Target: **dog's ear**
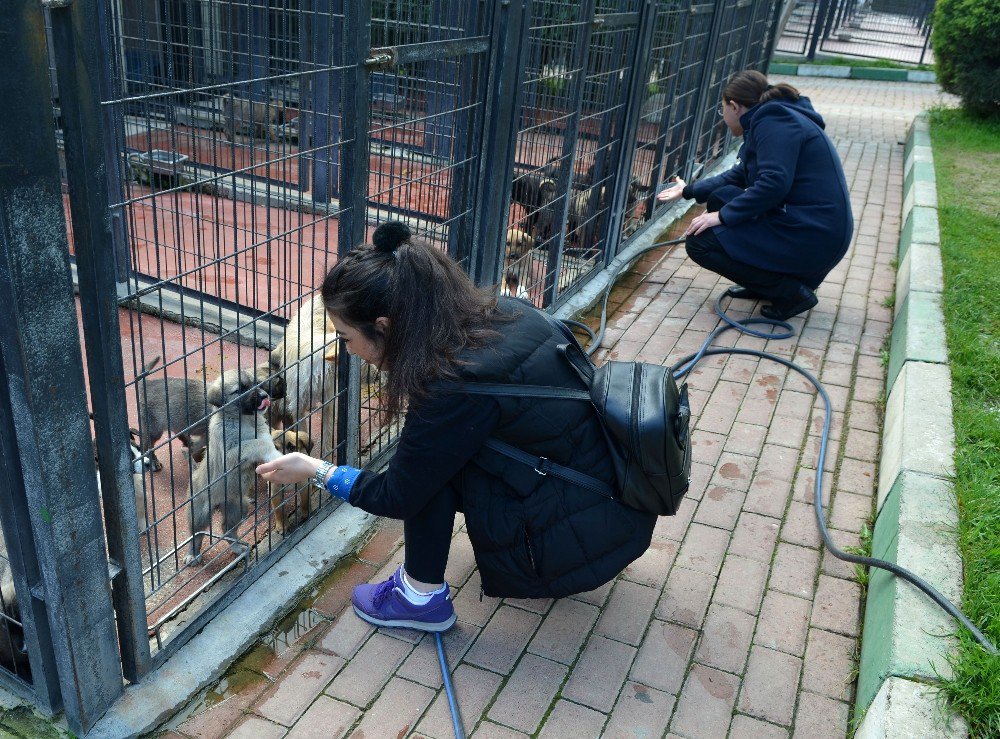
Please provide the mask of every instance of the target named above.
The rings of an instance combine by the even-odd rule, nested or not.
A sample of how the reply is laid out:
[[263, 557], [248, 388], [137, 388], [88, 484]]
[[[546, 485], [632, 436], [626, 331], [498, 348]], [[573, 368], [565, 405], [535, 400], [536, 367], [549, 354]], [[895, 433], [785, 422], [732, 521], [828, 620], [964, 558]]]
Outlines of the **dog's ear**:
[[337, 342], [333, 342], [324, 354], [324, 360], [328, 362], [335, 363], [337, 362], [339, 351], [339, 345]]
[[224, 393], [223, 389], [224, 383], [224, 375], [221, 375], [206, 386], [206, 399], [209, 404], [218, 407], [224, 406]]

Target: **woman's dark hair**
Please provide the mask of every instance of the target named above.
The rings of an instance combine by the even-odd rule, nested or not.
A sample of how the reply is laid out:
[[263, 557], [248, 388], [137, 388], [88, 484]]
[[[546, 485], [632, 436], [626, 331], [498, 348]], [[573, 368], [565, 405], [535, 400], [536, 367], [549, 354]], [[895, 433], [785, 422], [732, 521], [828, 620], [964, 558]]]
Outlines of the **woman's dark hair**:
[[751, 108], [761, 103], [777, 99], [785, 99], [796, 102], [800, 96], [799, 91], [794, 87], [786, 83], [780, 83], [776, 85], [769, 84], [765, 75], [755, 70], [745, 70], [732, 76], [723, 90], [722, 96], [725, 102], [734, 101], [746, 108]]
[[[358, 247], [339, 260], [326, 277], [320, 290], [326, 309], [338, 319], [346, 322], [383, 348], [382, 367], [388, 370], [383, 406], [390, 419], [398, 415], [406, 401], [426, 397], [428, 384], [436, 380], [457, 378], [458, 354], [467, 349], [482, 346], [498, 335], [493, 327], [497, 305], [495, 291], [477, 288], [463, 270], [446, 254], [424, 243], [412, 241], [409, 229], [400, 222], [387, 222], [378, 227], [372, 236], [372, 244]], [[388, 317], [389, 329], [385, 334], [374, 324], [378, 317]]]

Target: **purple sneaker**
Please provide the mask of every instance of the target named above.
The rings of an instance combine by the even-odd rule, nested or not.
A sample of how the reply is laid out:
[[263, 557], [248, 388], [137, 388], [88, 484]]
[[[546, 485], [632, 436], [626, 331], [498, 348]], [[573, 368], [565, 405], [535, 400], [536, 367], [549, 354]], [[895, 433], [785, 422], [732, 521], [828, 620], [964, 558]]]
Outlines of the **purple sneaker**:
[[442, 632], [447, 630], [457, 621], [449, 589], [441, 593], [434, 594], [426, 604], [418, 605], [413, 604], [405, 597], [402, 579], [402, 566], [400, 566], [387, 581], [375, 584], [361, 584], [354, 588], [352, 598], [354, 609], [358, 616], [368, 622], [379, 626], [411, 628], [431, 632]]

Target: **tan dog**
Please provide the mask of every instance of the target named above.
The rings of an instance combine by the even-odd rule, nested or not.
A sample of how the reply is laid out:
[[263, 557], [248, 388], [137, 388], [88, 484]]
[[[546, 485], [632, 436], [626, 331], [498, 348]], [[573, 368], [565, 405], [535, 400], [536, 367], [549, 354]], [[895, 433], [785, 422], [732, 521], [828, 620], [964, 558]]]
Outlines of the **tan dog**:
[[537, 242], [535, 238], [528, 233], [515, 228], [509, 228], [506, 233], [506, 257], [508, 264], [520, 259], [526, 255], [532, 250], [537, 247]]
[[284, 397], [274, 400], [269, 419], [272, 427], [291, 427], [314, 409], [331, 400], [336, 393], [336, 365], [338, 346], [335, 328], [328, 316], [321, 295], [318, 293], [295, 313], [286, 328], [284, 338], [270, 354], [270, 365], [284, 381]]
[[[280, 453], [285, 454], [296, 452], [310, 454], [314, 446], [309, 434], [305, 431], [283, 430], [273, 430], [271, 435], [275, 445]], [[270, 505], [274, 513], [274, 529], [283, 534], [293, 525], [285, 511], [285, 507], [290, 501], [283, 499], [281, 492], [275, 492], [270, 497]], [[306, 519], [309, 512], [309, 500], [310, 490], [308, 482], [298, 493], [294, 513], [296, 519], [295, 523], [299, 523]], [[253, 496], [253, 489], [249, 494]]]

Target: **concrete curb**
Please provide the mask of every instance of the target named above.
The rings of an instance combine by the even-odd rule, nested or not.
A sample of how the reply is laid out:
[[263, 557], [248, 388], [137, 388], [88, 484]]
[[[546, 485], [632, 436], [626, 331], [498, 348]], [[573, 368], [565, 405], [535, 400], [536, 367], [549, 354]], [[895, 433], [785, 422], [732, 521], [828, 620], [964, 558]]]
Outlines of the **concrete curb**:
[[[933, 161], [926, 113], [916, 118], [907, 138], [904, 183], [903, 227], [899, 244], [895, 310], [886, 387], [888, 393], [880, 459], [877, 515], [872, 544], [873, 556], [895, 562], [922, 577], [953, 602], [959, 602], [962, 594], [962, 563], [957, 544], [958, 513], [952, 484], [954, 443], [950, 373], [941, 300], [943, 290]], [[950, 713], [935, 687], [926, 683], [951, 674], [947, 658], [956, 646], [954, 621], [914, 586], [884, 571], [872, 569], [867, 596], [855, 712], [865, 716], [855, 736], [867, 739], [916, 736], [967, 737], [965, 722]]]
[[773, 63], [769, 66], [768, 73], [809, 77], [820, 77], [885, 81], [893, 81], [931, 83], [937, 83], [936, 72], [930, 71], [870, 67], [856, 67], [840, 65], [781, 63]]
[[213, 683], [272, 625], [298, 603], [301, 596], [315, 581], [331, 571], [340, 559], [350, 554], [377, 517], [347, 505], [341, 505], [259, 578], [227, 608], [159, 668], [137, 684], [127, 687], [123, 695], [88, 733], [87, 737], [114, 739], [137, 736], [153, 730], [185, 705], [205, 687]]

